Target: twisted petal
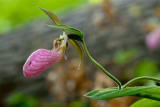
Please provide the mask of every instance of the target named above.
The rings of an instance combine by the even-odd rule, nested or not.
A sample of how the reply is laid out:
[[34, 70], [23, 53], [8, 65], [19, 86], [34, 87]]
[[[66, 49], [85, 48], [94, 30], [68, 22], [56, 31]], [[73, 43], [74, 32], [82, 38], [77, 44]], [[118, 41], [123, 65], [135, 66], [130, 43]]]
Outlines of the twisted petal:
[[39, 49], [37, 50], [30, 55], [23, 67], [23, 73], [25, 77], [30, 78], [28, 77], [33, 77], [39, 74], [45, 70], [47, 68], [53, 64], [60, 60], [62, 55], [61, 54], [57, 52], [44, 49]]

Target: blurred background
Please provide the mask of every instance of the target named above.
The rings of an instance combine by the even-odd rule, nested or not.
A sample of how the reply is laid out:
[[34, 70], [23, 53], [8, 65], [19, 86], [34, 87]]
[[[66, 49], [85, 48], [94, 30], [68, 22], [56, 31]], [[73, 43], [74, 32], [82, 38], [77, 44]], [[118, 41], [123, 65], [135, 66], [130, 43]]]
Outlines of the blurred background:
[[[22, 72], [23, 66], [26, 60], [31, 53], [39, 48], [52, 49], [52, 43], [55, 38], [62, 34], [61, 30], [50, 28], [44, 25], [49, 24], [54, 24], [37, 6], [54, 12], [59, 18], [63, 24], [71, 26], [81, 30], [84, 35], [87, 46], [90, 53], [103, 67], [120, 80], [123, 84], [134, 77], [143, 76], [151, 76], [160, 78], [160, 49], [159, 45], [160, 39], [160, 0], [44, 0], [0, 0], [0, 77], [0, 107], [129, 107], [131, 104], [140, 99], [135, 97], [125, 97], [104, 101], [99, 101], [87, 98], [82, 95], [94, 89], [98, 89], [117, 86], [107, 77], [87, 59], [87, 58], [84, 54], [83, 61], [80, 71], [77, 70], [79, 62], [78, 56], [73, 46], [69, 43], [69, 48], [67, 53], [68, 61], [63, 60], [47, 69], [46, 71], [35, 77], [31, 78], [25, 78]], [[151, 81], [141, 81], [131, 86], [140, 85], [155, 85], [155, 83]]]

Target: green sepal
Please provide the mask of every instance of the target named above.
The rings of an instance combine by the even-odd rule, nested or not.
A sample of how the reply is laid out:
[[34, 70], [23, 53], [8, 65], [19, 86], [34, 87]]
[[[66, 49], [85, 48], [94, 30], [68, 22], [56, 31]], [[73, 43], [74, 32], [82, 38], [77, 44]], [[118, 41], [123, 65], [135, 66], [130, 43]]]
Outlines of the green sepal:
[[70, 39], [68, 39], [70, 43], [74, 46], [77, 52], [80, 59], [80, 64], [79, 62], [78, 70], [79, 70], [82, 64], [82, 59], [83, 57], [81, 48], [78, 43], [74, 40]]
[[54, 23], [58, 25], [62, 25], [60, 21], [56, 15], [50, 11], [47, 10], [39, 7], [37, 7], [47, 14]]
[[74, 34], [79, 35], [82, 39], [83, 37], [83, 35], [79, 30], [66, 25], [47, 25], [47, 26], [60, 29], [67, 30], [74, 33]]
[[[120, 90], [114, 87], [112, 88], [108, 88], [104, 89], [94, 90], [84, 95], [87, 97], [92, 98], [98, 100], [106, 100], [120, 97], [129, 96], [133, 96], [146, 98], [160, 101], [160, 93], [157, 93], [160, 91], [160, 87], [154, 86], [155, 87], [151, 86], [140, 86], [136, 87], [128, 87]], [[156, 93], [157, 89], [159, 91]], [[154, 94], [155, 92], [156, 94]]]
[[76, 34], [70, 33], [71, 34], [67, 34], [68, 38], [74, 40], [76, 40], [82, 42], [84, 40], [81, 38], [82, 37]]

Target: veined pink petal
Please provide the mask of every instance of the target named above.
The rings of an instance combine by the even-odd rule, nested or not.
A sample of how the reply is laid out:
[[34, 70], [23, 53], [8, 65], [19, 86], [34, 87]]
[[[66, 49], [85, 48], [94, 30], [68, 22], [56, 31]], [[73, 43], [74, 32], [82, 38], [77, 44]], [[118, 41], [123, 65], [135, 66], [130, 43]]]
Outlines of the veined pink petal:
[[33, 77], [39, 74], [49, 67], [50, 66], [60, 60], [62, 55], [61, 54], [57, 52], [44, 49], [39, 49], [37, 50], [30, 55], [23, 67], [23, 73], [25, 77], [30, 78], [28, 77]]

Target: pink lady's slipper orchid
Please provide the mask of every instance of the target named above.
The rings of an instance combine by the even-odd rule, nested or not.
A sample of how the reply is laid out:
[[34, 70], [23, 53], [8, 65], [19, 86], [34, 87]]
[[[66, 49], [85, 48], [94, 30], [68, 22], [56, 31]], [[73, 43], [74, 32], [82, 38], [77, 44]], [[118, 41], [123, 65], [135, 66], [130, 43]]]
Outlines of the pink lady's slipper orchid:
[[50, 51], [52, 50], [40, 49], [39, 49], [32, 53], [27, 60], [23, 67], [23, 72], [24, 76], [28, 78], [33, 77], [39, 74], [49, 67], [50, 66], [55, 63], [59, 61], [60, 61], [64, 54], [65, 53], [66, 41], [64, 40], [60, 42], [61, 41], [56, 41], [55, 39], [54, 44], [54, 50]]
[[160, 26], [158, 26], [154, 31], [147, 35], [146, 39], [146, 43], [147, 47], [151, 50], [155, 50], [157, 47], [158, 49], [158, 47], [160, 40]]

